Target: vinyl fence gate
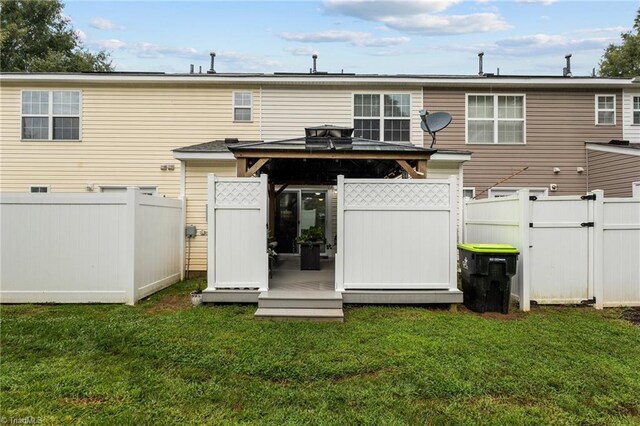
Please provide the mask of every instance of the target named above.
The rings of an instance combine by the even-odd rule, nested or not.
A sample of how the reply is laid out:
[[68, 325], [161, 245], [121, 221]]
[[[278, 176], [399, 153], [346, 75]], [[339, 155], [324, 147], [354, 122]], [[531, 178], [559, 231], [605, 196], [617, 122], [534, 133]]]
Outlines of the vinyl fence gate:
[[209, 237], [208, 244], [208, 288], [212, 290], [217, 289], [257, 289], [264, 292], [268, 289], [268, 255], [267, 251], [268, 215], [267, 209], [268, 203], [267, 174], [257, 178], [223, 178], [210, 174], [208, 178], [209, 203], [208, 208]]
[[507, 243], [519, 248], [518, 272], [512, 280], [512, 295], [519, 299], [521, 308], [528, 311], [531, 300], [541, 304], [560, 304], [591, 303], [596, 307], [640, 305], [640, 198], [604, 198], [604, 191], [597, 190], [585, 196], [529, 196], [528, 190], [522, 190], [513, 196], [471, 201], [466, 202], [464, 224], [464, 241], [479, 243]]

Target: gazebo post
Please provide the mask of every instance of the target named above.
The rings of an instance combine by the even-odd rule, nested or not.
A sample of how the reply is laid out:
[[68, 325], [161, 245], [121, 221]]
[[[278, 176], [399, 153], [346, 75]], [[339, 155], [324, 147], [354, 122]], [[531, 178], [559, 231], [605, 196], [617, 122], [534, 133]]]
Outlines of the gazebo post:
[[268, 226], [268, 237], [275, 237], [275, 224], [276, 204], [276, 200], [277, 196], [275, 188], [275, 182], [271, 181], [268, 186], [269, 203]]
[[247, 158], [241, 157], [236, 159], [237, 173], [237, 177], [244, 177], [246, 176], [247, 166]]
[[426, 179], [427, 177], [427, 161], [425, 160], [418, 160], [417, 165], [417, 169], [419, 176], [419, 178]]

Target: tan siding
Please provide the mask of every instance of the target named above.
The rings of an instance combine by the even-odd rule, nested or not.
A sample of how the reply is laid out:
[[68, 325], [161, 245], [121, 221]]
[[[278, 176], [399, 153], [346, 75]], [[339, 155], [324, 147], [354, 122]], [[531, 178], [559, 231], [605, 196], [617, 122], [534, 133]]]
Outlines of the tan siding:
[[190, 271], [206, 271], [207, 267], [207, 247], [208, 235], [200, 235], [201, 231], [208, 231], [208, 227], [206, 214], [208, 199], [208, 174], [213, 173], [219, 176], [226, 176], [231, 177], [236, 175], [236, 169], [235, 160], [229, 161], [192, 161], [186, 162], [185, 191], [187, 202], [186, 224], [196, 226], [198, 231], [197, 236], [191, 240]]
[[[255, 140], [259, 138], [260, 106], [260, 93], [258, 88], [175, 87], [101, 85], [77, 87], [73, 86], [29, 86], [41, 90], [76, 89], [82, 90], [82, 142], [42, 142], [20, 141], [20, 87], [3, 84], [1, 91], [0, 163], [1, 175], [0, 190], [24, 192], [32, 183], [49, 184], [53, 192], [83, 192], [87, 184], [94, 184], [97, 192], [99, 185], [157, 185], [161, 195], [179, 196], [180, 163], [173, 159], [172, 149], [226, 137]], [[254, 119], [252, 123], [232, 123], [232, 93], [235, 89], [253, 91]], [[160, 164], [175, 164], [175, 171], [160, 171]]]
[[422, 93], [420, 88], [405, 87], [394, 88], [380, 88], [374, 87], [363, 90], [330, 87], [326, 88], [292, 87], [262, 88], [262, 138], [267, 141], [291, 138], [297, 138], [303, 136], [305, 127], [327, 124], [342, 126], [353, 126], [353, 93], [409, 93], [411, 97], [411, 141], [416, 144], [422, 144], [422, 132], [420, 128], [420, 118], [418, 112], [422, 107]]
[[640, 156], [635, 156], [603, 152], [595, 151], [588, 151], [588, 168], [589, 190], [602, 189], [606, 197], [632, 197], [632, 182], [640, 181]]
[[[597, 91], [598, 94], [616, 93], [617, 109], [617, 126], [595, 126], [595, 91], [589, 91], [510, 91], [506, 93], [522, 93], [526, 95], [526, 145], [478, 145], [465, 143], [465, 93], [501, 93], [480, 88], [465, 90], [431, 90], [424, 87], [424, 105], [431, 111], [449, 111], [454, 117], [449, 127], [438, 134], [437, 148], [468, 150], [473, 152], [472, 161], [465, 163], [465, 187], [475, 187], [477, 194], [528, 165], [528, 170], [500, 185], [508, 187], [548, 187], [553, 183], [558, 184], [558, 191], [549, 193], [555, 195], [582, 194], [587, 190], [586, 173], [578, 174], [577, 167], [586, 168], [586, 155], [584, 145], [585, 140], [608, 140], [622, 137], [621, 91]], [[559, 174], [552, 173], [555, 166], [562, 170]], [[425, 134], [425, 144], [431, 139]]]

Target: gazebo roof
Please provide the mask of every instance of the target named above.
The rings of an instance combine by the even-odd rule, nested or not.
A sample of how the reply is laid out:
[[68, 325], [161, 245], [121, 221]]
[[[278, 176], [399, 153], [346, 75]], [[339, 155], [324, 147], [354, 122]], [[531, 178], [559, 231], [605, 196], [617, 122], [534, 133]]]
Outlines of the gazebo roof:
[[305, 128], [305, 137], [282, 140], [241, 142], [236, 140], [215, 141], [177, 149], [176, 152], [219, 152], [227, 148], [237, 160], [238, 176], [250, 176], [261, 173], [267, 173], [271, 182], [281, 184], [322, 185], [335, 184], [338, 175], [353, 178], [393, 178], [405, 173], [414, 178], [425, 178], [427, 162], [436, 149], [420, 147], [407, 143], [393, 143], [356, 137], [352, 137], [353, 128], [328, 125]]

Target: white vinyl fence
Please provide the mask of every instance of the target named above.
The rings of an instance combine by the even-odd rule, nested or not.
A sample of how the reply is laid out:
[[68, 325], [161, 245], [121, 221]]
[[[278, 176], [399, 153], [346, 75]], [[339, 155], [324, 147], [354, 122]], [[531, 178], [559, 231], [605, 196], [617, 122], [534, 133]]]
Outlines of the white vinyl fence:
[[531, 302], [552, 304], [593, 302], [597, 309], [607, 306], [640, 305], [640, 199], [604, 199], [602, 191], [594, 191], [588, 196], [542, 197], [530, 197], [528, 190], [521, 190], [517, 195], [483, 200], [467, 201], [465, 208], [464, 242], [485, 243], [508, 243], [520, 249], [518, 272], [512, 281], [512, 295], [518, 298], [522, 309], [528, 310]]
[[447, 180], [395, 179], [346, 179], [338, 176], [338, 219], [336, 266], [336, 291], [355, 289], [399, 290], [406, 289], [447, 289], [457, 291], [456, 258], [457, 208], [457, 197], [455, 176]]
[[208, 218], [209, 228], [208, 251], [209, 266], [208, 271], [208, 290], [236, 288], [268, 290], [268, 281], [267, 225], [268, 221], [267, 205], [268, 201], [267, 175], [263, 174], [260, 178], [221, 178], [209, 173], [208, 180]]
[[66, 193], [24, 194], [0, 193], [0, 303], [126, 303], [131, 304], [180, 280], [183, 242], [182, 212], [183, 204], [181, 200], [142, 195], [137, 188], [129, 188], [125, 194], [76, 194]]

